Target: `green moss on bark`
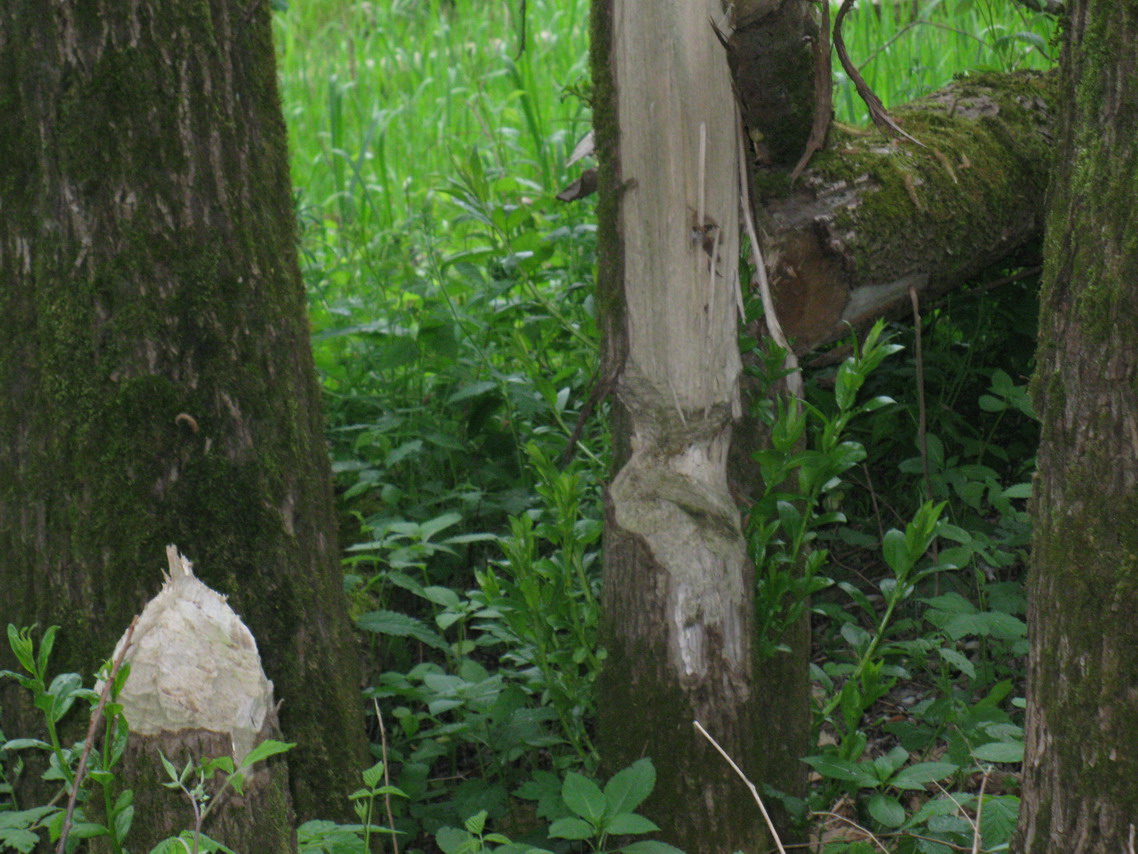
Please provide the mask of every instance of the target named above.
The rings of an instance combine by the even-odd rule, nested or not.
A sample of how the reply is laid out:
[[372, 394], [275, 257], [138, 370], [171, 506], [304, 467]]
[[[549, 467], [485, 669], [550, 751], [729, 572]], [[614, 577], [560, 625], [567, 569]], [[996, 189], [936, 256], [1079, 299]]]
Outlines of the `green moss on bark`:
[[1033, 497], [1035, 527], [1029, 594], [1029, 620], [1032, 642], [1029, 676], [1027, 761], [1017, 849], [1025, 854], [1057, 854], [1125, 850], [1133, 836], [1133, 805], [1138, 802], [1138, 756], [1131, 747], [1138, 738], [1138, 586], [1138, 531], [1131, 522], [1138, 511], [1138, 443], [1133, 426], [1138, 416], [1138, 257], [1134, 251], [1138, 189], [1138, 58], [1132, 48], [1138, 36], [1138, 2], [1072, 1], [1061, 70], [1062, 107], [1049, 197], [1037, 372], [1031, 388], [1043, 423], [1038, 472]]
[[[301, 817], [351, 817], [348, 800], [359, 763], [365, 760], [355, 652], [342, 597], [329, 473], [296, 252], [296, 232], [266, 6], [183, 0], [162, 6], [133, 8], [106, 2], [66, 6], [50, 17], [30, 1], [5, 4], [0, 16], [0, 148], [0, 177], [5, 215], [0, 222], [0, 312], [6, 325], [0, 352], [0, 585], [14, 596], [5, 618], [20, 624], [63, 625], [54, 668], [91, 673], [160, 583], [164, 544], [174, 542], [195, 562], [204, 581], [226, 594], [251, 627], [279, 696], [284, 736], [300, 744], [289, 756], [293, 794]], [[13, 724], [14, 705], [3, 702], [5, 731], [21, 732], [27, 718]]]

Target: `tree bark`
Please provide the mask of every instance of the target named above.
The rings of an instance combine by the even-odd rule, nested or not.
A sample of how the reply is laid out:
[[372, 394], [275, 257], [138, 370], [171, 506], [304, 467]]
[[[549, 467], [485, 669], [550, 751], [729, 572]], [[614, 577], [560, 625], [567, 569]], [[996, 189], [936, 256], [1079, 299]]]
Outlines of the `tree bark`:
[[1138, 610], [1138, 427], [1138, 154], [1138, 1], [1074, 0], [1064, 32], [1056, 155], [1049, 194], [1037, 373], [1032, 386], [1043, 427], [1032, 511], [1035, 523], [1029, 591], [1030, 658], [1028, 683], [1027, 752], [1017, 849], [1024, 854], [1073, 854], [1135, 850], [1138, 785]]
[[613, 0], [594, 4], [594, 78], [597, 95], [596, 136], [601, 163], [600, 288], [606, 375], [615, 378], [614, 424], [618, 469], [607, 492], [603, 635], [609, 655], [601, 680], [600, 742], [606, 764], [614, 770], [646, 754], [657, 764], [658, 782], [647, 812], [663, 829], [663, 838], [690, 852], [763, 851], [767, 838], [760, 816], [741, 783], [692, 728], [698, 719], [745, 769], [755, 769], [756, 709], [753, 644], [753, 585], [738, 513], [727, 489], [726, 460], [733, 422], [740, 413], [737, 335], [738, 177], [737, 121], [725, 55], [707, 19], [723, 20], [719, 2]]
[[760, 170], [756, 180], [763, 199], [765, 249], [776, 309], [784, 331], [799, 354], [848, 334], [850, 326], [864, 329], [880, 316], [906, 316], [910, 311], [909, 288], [915, 288], [924, 300], [932, 299], [970, 280], [985, 269], [1019, 253], [1032, 260], [1042, 232], [1045, 190], [1052, 157], [1055, 100], [1054, 76], [1033, 72], [986, 74], [960, 80], [927, 97], [893, 110], [893, 116], [925, 146], [891, 142], [874, 130], [858, 136], [834, 126], [826, 149], [816, 155], [793, 188], [787, 188], [785, 171]]
[[[286, 759], [299, 817], [351, 815], [346, 799], [364, 753], [355, 650], [343, 604], [328, 461], [323, 442], [319, 394], [311, 358], [267, 2], [44, 3], [16, 0], [0, 9], [0, 543], [0, 586], [5, 592], [4, 621], [62, 625], [52, 667], [91, 674], [161, 582], [163, 546], [173, 541], [197, 563], [203, 581], [228, 597], [255, 635], [278, 695], [283, 736], [300, 744]], [[24, 734], [30, 718], [3, 696], [4, 731]], [[5, 649], [0, 666], [13, 666]]]

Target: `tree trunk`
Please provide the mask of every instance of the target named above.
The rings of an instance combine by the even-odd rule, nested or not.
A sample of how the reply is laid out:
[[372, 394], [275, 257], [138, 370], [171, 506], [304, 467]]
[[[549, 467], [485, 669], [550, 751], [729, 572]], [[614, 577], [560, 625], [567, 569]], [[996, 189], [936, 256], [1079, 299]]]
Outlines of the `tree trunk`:
[[594, 3], [594, 69], [596, 138], [601, 161], [600, 288], [606, 375], [615, 379], [614, 423], [618, 470], [607, 493], [604, 597], [606, 664], [601, 680], [600, 742], [607, 766], [614, 770], [644, 755], [654, 759], [659, 779], [647, 812], [664, 829], [663, 838], [691, 852], [761, 851], [768, 840], [760, 816], [742, 784], [692, 727], [698, 719], [743, 767], [754, 773], [756, 742], [752, 576], [736, 508], [727, 490], [726, 461], [733, 423], [740, 413], [737, 334], [738, 182], [737, 122], [726, 59], [708, 20], [724, 15], [718, 2], [612, 0]]
[[[128, 4], [99, 0], [80, 5], [14, 0], [0, 8], [0, 558], [5, 622], [63, 626], [52, 667], [91, 674], [160, 583], [164, 544], [177, 543], [197, 564], [203, 582], [226, 595], [254, 633], [280, 700], [283, 736], [300, 744], [287, 758], [295, 807], [302, 818], [351, 814], [345, 799], [364, 753], [355, 651], [343, 605], [330, 481], [298, 263], [285, 134], [276, 87], [268, 3], [230, 0]], [[4, 695], [4, 731], [24, 734], [29, 721]], [[0, 666], [13, 666], [5, 649]]]
[[1064, 34], [1057, 150], [1049, 196], [1037, 374], [1032, 385], [1043, 426], [1033, 507], [1035, 526], [1029, 593], [1031, 651], [1028, 682], [1027, 755], [1017, 850], [1027, 854], [1093, 854], [1135, 851], [1138, 798], [1138, 571], [1138, 427], [1138, 182], [1138, 1], [1073, 0]]

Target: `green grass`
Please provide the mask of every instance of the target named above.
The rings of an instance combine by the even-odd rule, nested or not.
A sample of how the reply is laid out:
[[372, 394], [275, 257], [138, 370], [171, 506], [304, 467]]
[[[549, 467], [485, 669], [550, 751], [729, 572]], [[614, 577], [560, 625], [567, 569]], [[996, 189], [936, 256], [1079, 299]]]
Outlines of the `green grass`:
[[307, 203], [340, 222], [352, 220], [372, 229], [393, 229], [420, 211], [428, 193], [455, 172], [455, 165], [476, 145], [490, 165], [547, 192], [563, 175], [563, 163], [577, 140], [588, 130], [589, 114], [579, 98], [565, 92], [587, 80], [587, 3], [580, 0], [530, 0], [527, 12], [525, 50], [518, 56], [522, 32], [519, 4], [503, 2], [449, 4], [438, 0], [381, 0], [374, 2], [300, 0], [275, 17], [282, 95], [293, 149], [293, 179]]
[[[1055, 50], [1050, 44], [1055, 26], [1051, 17], [1029, 11], [1009, 0], [884, 0], [876, 5], [861, 0], [847, 17], [842, 29], [850, 58], [870, 86], [888, 106], [915, 99], [945, 85], [955, 75], [966, 71], [1036, 69], [1050, 68]], [[835, 56], [835, 111], [840, 120], [862, 125], [868, 121], [868, 114]], [[830, 3], [835, 13], [840, 3]]]

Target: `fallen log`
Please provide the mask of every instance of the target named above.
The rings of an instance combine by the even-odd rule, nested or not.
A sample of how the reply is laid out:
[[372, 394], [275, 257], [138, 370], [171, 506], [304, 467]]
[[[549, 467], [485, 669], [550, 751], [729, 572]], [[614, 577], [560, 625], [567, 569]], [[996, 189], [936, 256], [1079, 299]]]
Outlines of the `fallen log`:
[[834, 125], [826, 147], [792, 185], [786, 169], [756, 169], [755, 182], [761, 217], [762, 241], [777, 314], [796, 352], [802, 353], [870, 324], [876, 317], [909, 314], [911, 288], [926, 302], [965, 282], [996, 263], [1029, 252], [1042, 234], [1045, 189], [1050, 165], [1056, 96], [1052, 76], [1035, 71], [965, 77], [926, 97], [892, 111], [896, 120], [925, 146], [889, 141], [876, 131], [860, 132]]

